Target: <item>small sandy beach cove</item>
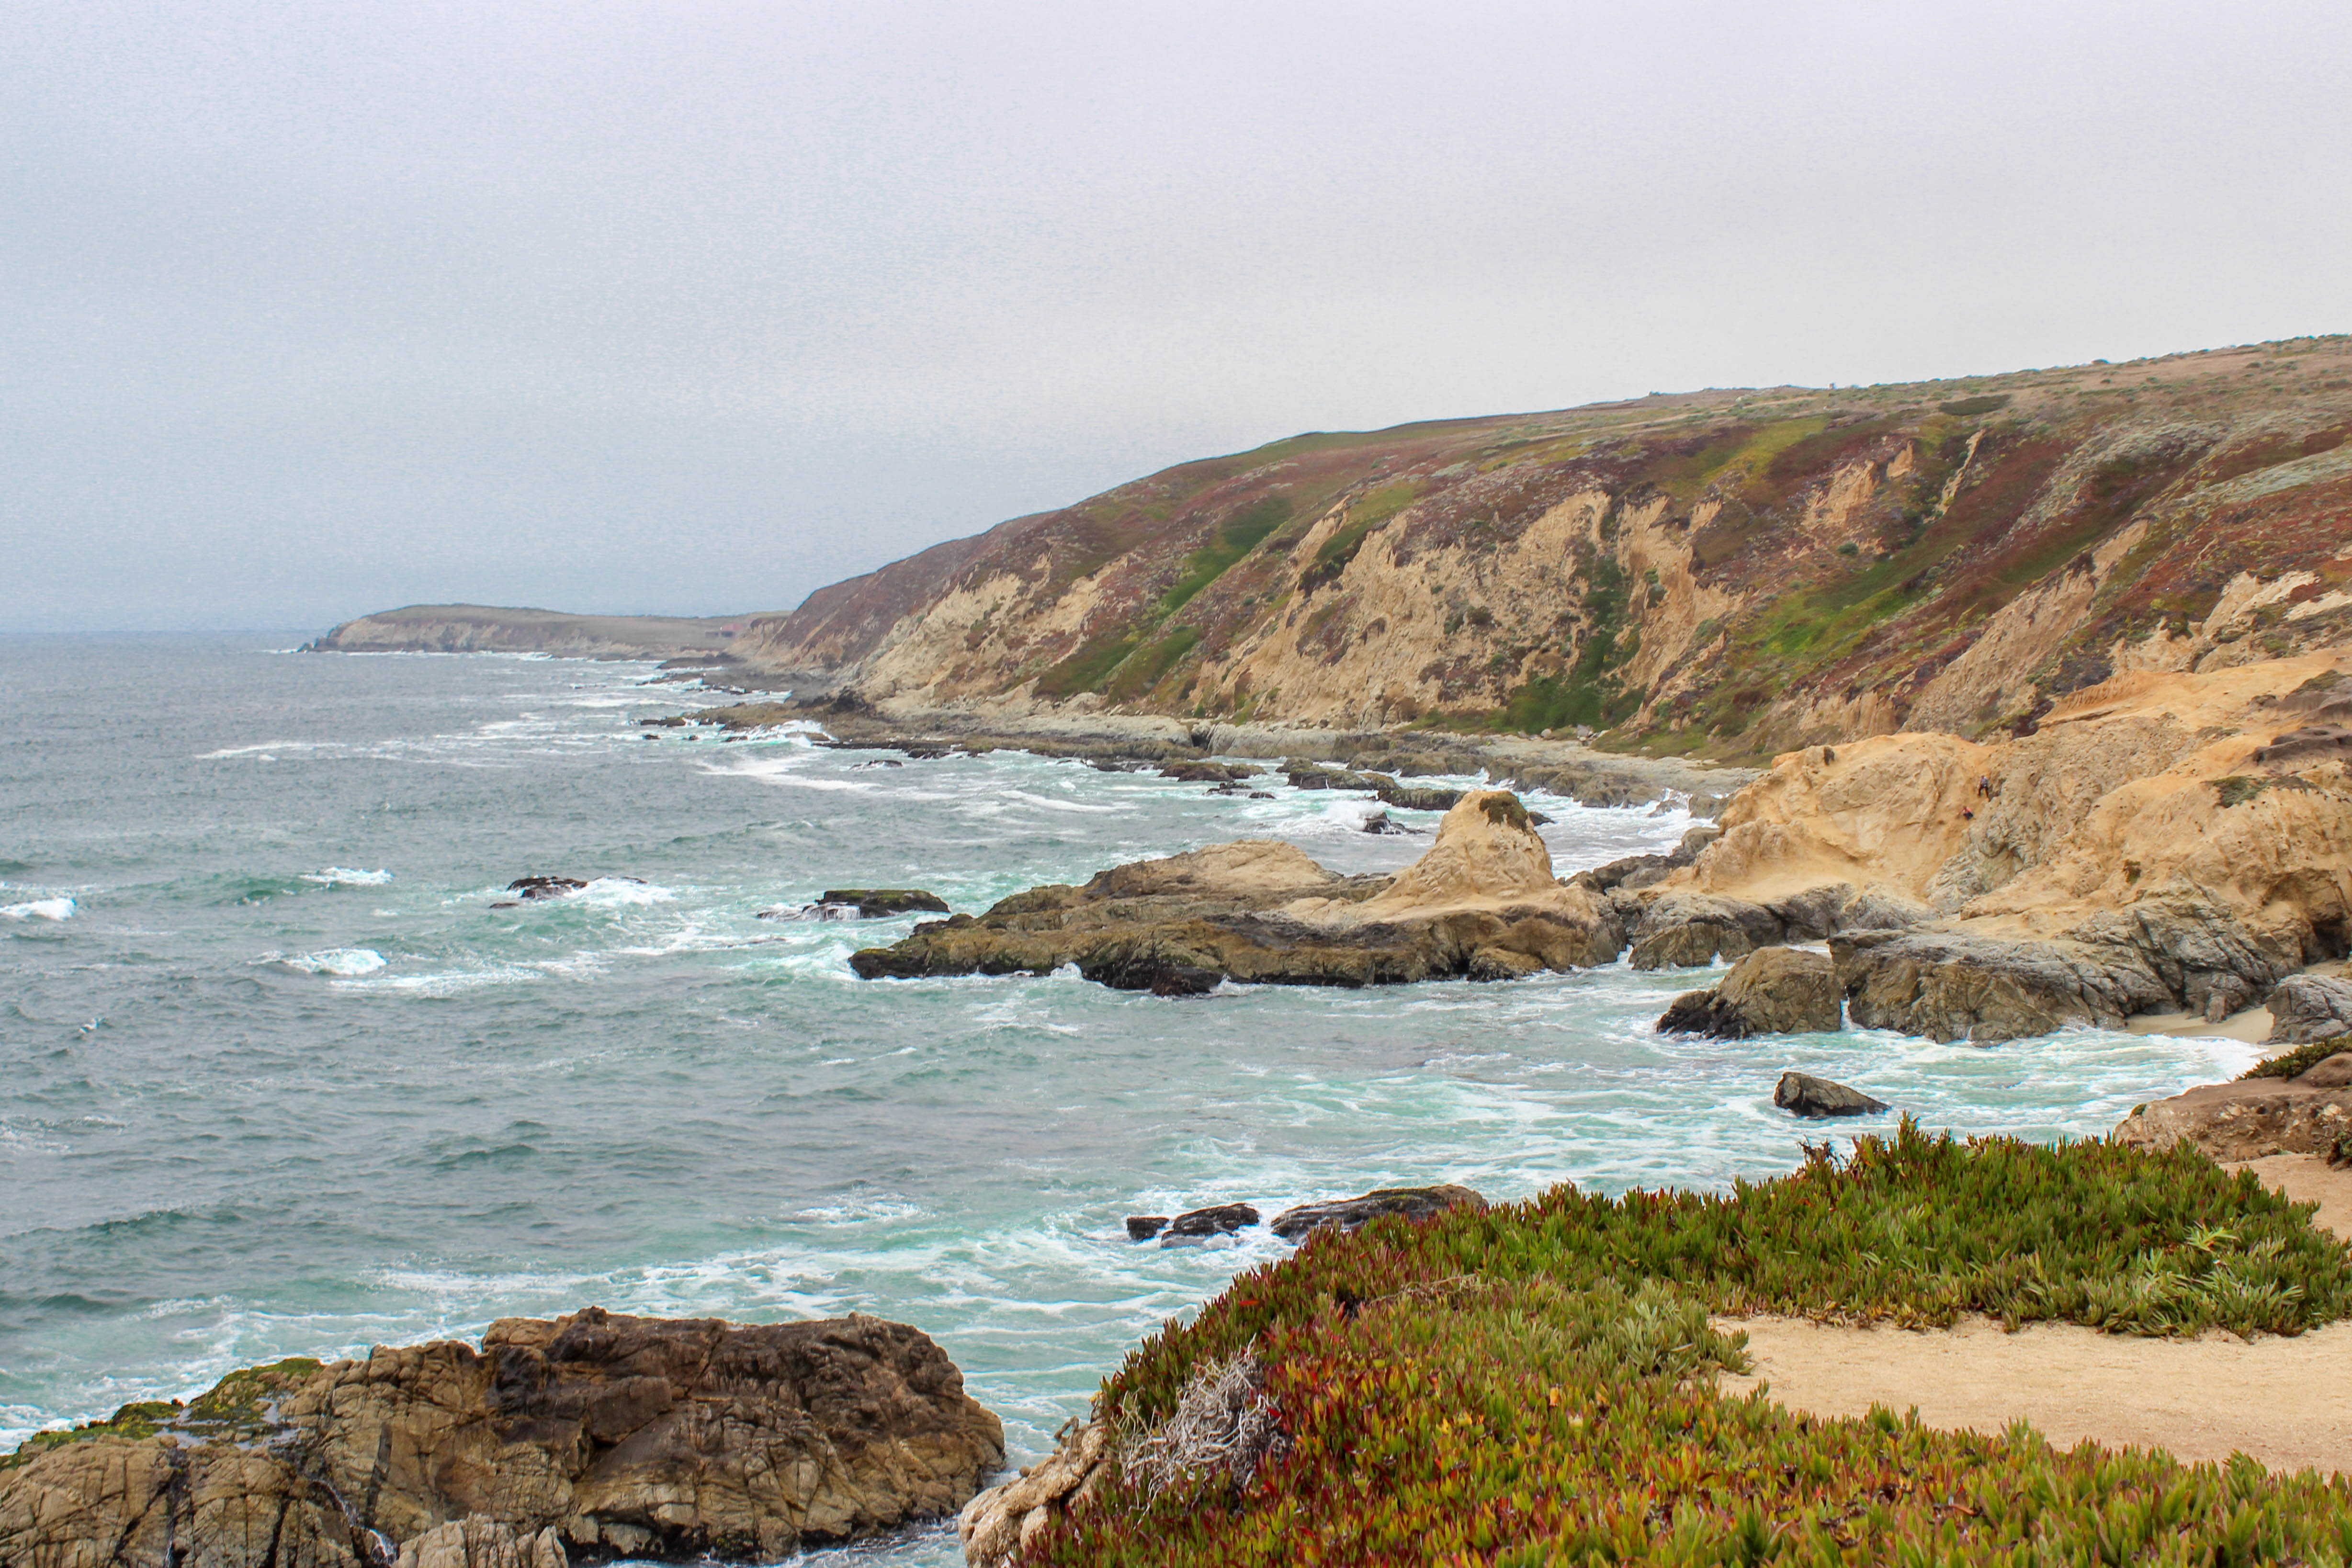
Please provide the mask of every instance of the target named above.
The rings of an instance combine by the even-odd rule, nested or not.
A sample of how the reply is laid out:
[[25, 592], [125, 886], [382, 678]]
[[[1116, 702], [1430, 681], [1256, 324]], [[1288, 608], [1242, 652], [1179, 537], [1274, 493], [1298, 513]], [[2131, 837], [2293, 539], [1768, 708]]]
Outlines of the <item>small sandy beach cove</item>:
[[[1722, 1380], [1735, 1393], [1767, 1385], [1770, 1396], [1793, 1410], [1826, 1417], [1864, 1416], [1874, 1405], [1916, 1412], [1932, 1427], [1996, 1434], [2021, 1418], [2061, 1448], [2089, 1440], [2111, 1447], [2163, 1448], [2185, 1461], [2218, 1461], [2242, 1451], [2272, 1469], [2352, 1473], [2352, 1322], [2293, 1337], [2264, 1335], [2250, 1342], [2223, 1331], [2179, 1341], [2113, 1335], [2076, 1324], [2032, 1324], [2012, 1334], [1990, 1320], [1972, 1319], [1944, 1332], [1831, 1326], [1780, 1316], [1722, 1321], [1747, 1333], [1754, 1373]], [[2288, 1153], [2245, 1163], [2265, 1184], [2298, 1201], [2319, 1203], [2314, 1223], [2352, 1239], [2352, 1169], [2335, 1169], [2316, 1155]]]

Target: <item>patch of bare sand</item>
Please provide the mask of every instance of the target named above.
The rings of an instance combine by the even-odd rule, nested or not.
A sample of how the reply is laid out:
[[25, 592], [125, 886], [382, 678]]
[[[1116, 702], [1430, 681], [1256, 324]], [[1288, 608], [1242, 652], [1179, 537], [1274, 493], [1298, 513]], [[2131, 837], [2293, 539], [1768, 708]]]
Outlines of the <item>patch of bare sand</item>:
[[[2352, 1167], [2332, 1167], [2320, 1155], [2290, 1152], [2223, 1166], [2228, 1170], [2252, 1169], [2263, 1184], [2297, 1202], [2316, 1202], [2320, 1206], [2314, 1222], [2339, 1237], [2352, 1241]], [[2352, 1399], [2352, 1386], [2347, 1386], [2347, 1399]]]
[[1720, 1385], [1737, 1394], [1768, 1383], [1770, 1396], [1792, 1409], [1824, 1417], [1862, 1416], [1876, 1403], [1901, 1412], [1913, 1406], [1931, 1427], [1996, 1434], [2022, 1418], [2061, 1448], [2088, 1440], [2110, 1447], [2161, 1448], [2184, 1460], [2218, 1462], [2241, 1450], [2272, 1469], [2352, 1472], [2352, 1323], [2338, 1323], [2294, 1338], [2265, 1336], [2251, 1343], [2221, 1333], [2179, 1342], [2106, 1334], [2075, 1324], [2032, 1324], [2011, 1335], [1990, 1320], [1970, 1320], [1945, 1332], [1848, 1328], [1781, 1318], [1726, 1319], [1721, 1327], [1746, 1330], [1755, 1375], [1722, 1377]]
[[[1990, 1320], [1969, 1320], [1947, 1332], [1850, 1328], [1777, 1317], [1720, 1320], [1720, 1327], [1747, 1331], [1754, 1375], [1722, 1378], [1722, 1387], [1739, 1394], [1769, 1383], [1770, 1396], [1793, 1410], [1826, 1417], [1864, 1416], [1874, 1403], [1900, 1411], [1915, 1407], [1928, 1426], [1994, 1434], [2022, 1418], [2061, 1448], [2089, 1440], [2106, 1446], [2161, 1447], [2184, 1460], [2221, 1460], [2241, 1450], [2273, 1470], [2352, 1470], [2352, 1322], [2339, 1322], [2294, 1338], [2265, 1336], [2251, 1343], [2218, 1332], [2187, 1342], [2111, 1335], [2076, 1324], [2033, 1324], [2012, 1335]], [[2236, 1165], [2291, 1198], [2321, 1205], [2315, 1221], [2341, 1238], [2352, 1239], [2352, 1169], [2334, 1169], [2318, 1156], [2290, 1153]]]
[[[2211, 1039], [2217, 1037], [2251, 1044], [2263, 1044], [2274, 1026], [2274, 1019], [2266, 1007], [2246, 1009], [2218, 1022], [2207, 1020], [2202, 1013], [2176, 1012], [2139, 1014], [2128, 1019], [2125, 1028], [2133, 1034]], [[2292, 1049], [2282, 1045], [2281, 1051]]]

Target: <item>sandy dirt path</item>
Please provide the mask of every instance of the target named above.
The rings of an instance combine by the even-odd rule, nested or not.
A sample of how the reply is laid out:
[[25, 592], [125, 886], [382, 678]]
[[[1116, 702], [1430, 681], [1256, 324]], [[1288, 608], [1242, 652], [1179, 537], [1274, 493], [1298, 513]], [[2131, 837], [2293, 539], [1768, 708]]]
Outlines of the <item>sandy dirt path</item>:
[[[1986, 1319], [1936, 1332], [1828, 1327], [1800, 1320], [1763, 1316], [1720, 1322], [1748, 1332], [1755, 1375], [1720, 1380], [1727, 1390], [1744, 1393], [1764, 1382], [1773, 1397], [1793, 1409], [1822, 1416], [1861, 1416], [1874, 1404], [1916, 1411], [1930, 1427], [1996, 1434], [2022, 1418], [2062, 1448], [2088, 1439], [2111, 1447], [2159, 1447], [2186, 1460], [2221, 1460], [2241, 1450], [2274, 1470], [2317, 1469], [2352, 1474], [2352, 1322], [2292, 1338], [2263, 1336], [2251, 1343], [2222, 1333], [2176, 1342], [2108, 1334], [2078, 1325], [2035, 1324], [2011, 1335]], [[2342, 1236], [2352, 1236], [2352, 1171], [2331, 1170], [2315, 1156], [2291, 1154], [2249, 1163], [2265, 1183], [2299, 1200], [2321, 1202], [2318, 1223]]]

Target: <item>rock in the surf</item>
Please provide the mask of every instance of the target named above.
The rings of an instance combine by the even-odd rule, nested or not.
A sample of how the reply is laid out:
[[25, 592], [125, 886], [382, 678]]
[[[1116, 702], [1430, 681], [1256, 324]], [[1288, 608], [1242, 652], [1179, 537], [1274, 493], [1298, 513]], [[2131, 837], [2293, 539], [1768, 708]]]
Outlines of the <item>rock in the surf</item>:
[[[469, 1564], [549, 1568], [544, 1532], [585, 1557], [776, 1559], [815, 1542], [846, 1540], [958, 1510], [1003, 1458], [1001, 1422], [967, 1396], [954, 1364], [919, 1330], [865, 1316], [754, 1327], [622, 1316], [593, 1308], [555, 1321], [501, 1319], [475, 1347], [453, 1341], [376, 1351], [357, 1363], [291, 1363], [236, 1374], [195, 1402], [131, 1406], [107, 1424], [34, 1437], [0, 1471], [0, 1563], [131, 1568], [381, 1568], [412, 1542], [421, 1568], [480, 1543]], [[449, 1537], [448, 1522], [477, 1517], [501, 1528]]]
[[827, 906], [846, 906], [854, 908], [861, 919], [875, 919], [891, 917], [911, 913], [949, 913], [950, 905], [937, 894], [921, 889], [832, 889], [821, 894], [818, 904]]
[[1129, 1239], [1138, 1242], [1149, 1241], [1159, 1236], [1170, 1224], [1171, 1218], [1166, 1216], [1128, 1216], [1123, 1223]]
[[505, 891], [517, 894], [524, 900], [537, 900], [567, 896], [588, 886], [586, 881], [558, 875], [528, 875], [510, 883]]
[[1162, 1247], [1189, 1244], [1234, 1233], [1261, 1222], [1259, 1211], [1248, 1204], [1237, 1203], [1203, 1207], [1179, 1215], [1158, 1234]]
[[1482, 1195], [1465, 1186], [1448, 1184], [1432, 1186], [1376, 1189], [1355, 1197], [1295, 1206], [1277, 1216], [1271, 1226], [1275, 1234], [1288, 1241], [1298, 1242], [1316, 1229], [1329, 1228], [1351, 1232], [1376, 1218], [1393, 1214], [1418, 1220], [1454, 1207], [1486, 1208]]
[[1846, 1085], [1794, 1071], [1784, 1072], [1776, 1085], [1773, 1099], [1775, 1105], [1801, 1117], [1844, 1116], [1879, 1113], [1891, 1108], [1885, 1103]]
[[1833, 963], [1827, 954], [1803, 949], [1768, 946], [1741, 958], [1717, 987], [1679, 996], [1656, 1023], [1661, 1033], [1696, 1033], [1727, 1039], [1745, 1039], [1769, 1033], [1832, 1032], [1843, 1027], [1842, 994]]
[[1246, 982], [1363, 986], [1465, 976], [1482, 948], [1518, 954], [1553, 970], [1608, 963], [1623, 948], [1622, 921], [1612, 902], [1554, 879], [1548, 852], [1519, 800], [1505, 790], [1473, 791], [1445, 815], [1431, 849], [1395, 876], [1340, 877], [1286, 842], [1250, 840], [1108, 869], [1081, 886], [1048, 885], [1012, 896], [982, 915], [924, 923], [899, 944], [854, 953], [851, 967], [865, 978], [1052, 971], [1072, 963], [1085, 977], [1121, 988], [1150, 988], [1171, 967]]

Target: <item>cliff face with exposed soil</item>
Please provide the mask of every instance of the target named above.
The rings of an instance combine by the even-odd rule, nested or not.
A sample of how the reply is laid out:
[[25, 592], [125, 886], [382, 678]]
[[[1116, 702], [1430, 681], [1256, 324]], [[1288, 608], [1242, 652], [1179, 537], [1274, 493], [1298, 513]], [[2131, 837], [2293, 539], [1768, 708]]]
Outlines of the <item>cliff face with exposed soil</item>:
[[1947, 731], [1972, 739], [2029, 731], [2067, 695], [2128, 671], [2211, 671], [2331, 646], [2352, 629], [2352, 339], [2337, 337], [2132, 362], [1905, 386], [1695, 393], [1570, 411], [1296, 437], [1250, 453], [1175, 467], [1064, 510], [1017, 520], [821, 591], [793, 614], [749, 621], [733, 651], [771, 672], [820, 673], [886, 706], [968, 706], [1013, 716], [1055, 706], [1367, 727], [1431, 718], [1528, 731], [1591, 725], [1615, 746], [1733, 757], [1898, 731]]

